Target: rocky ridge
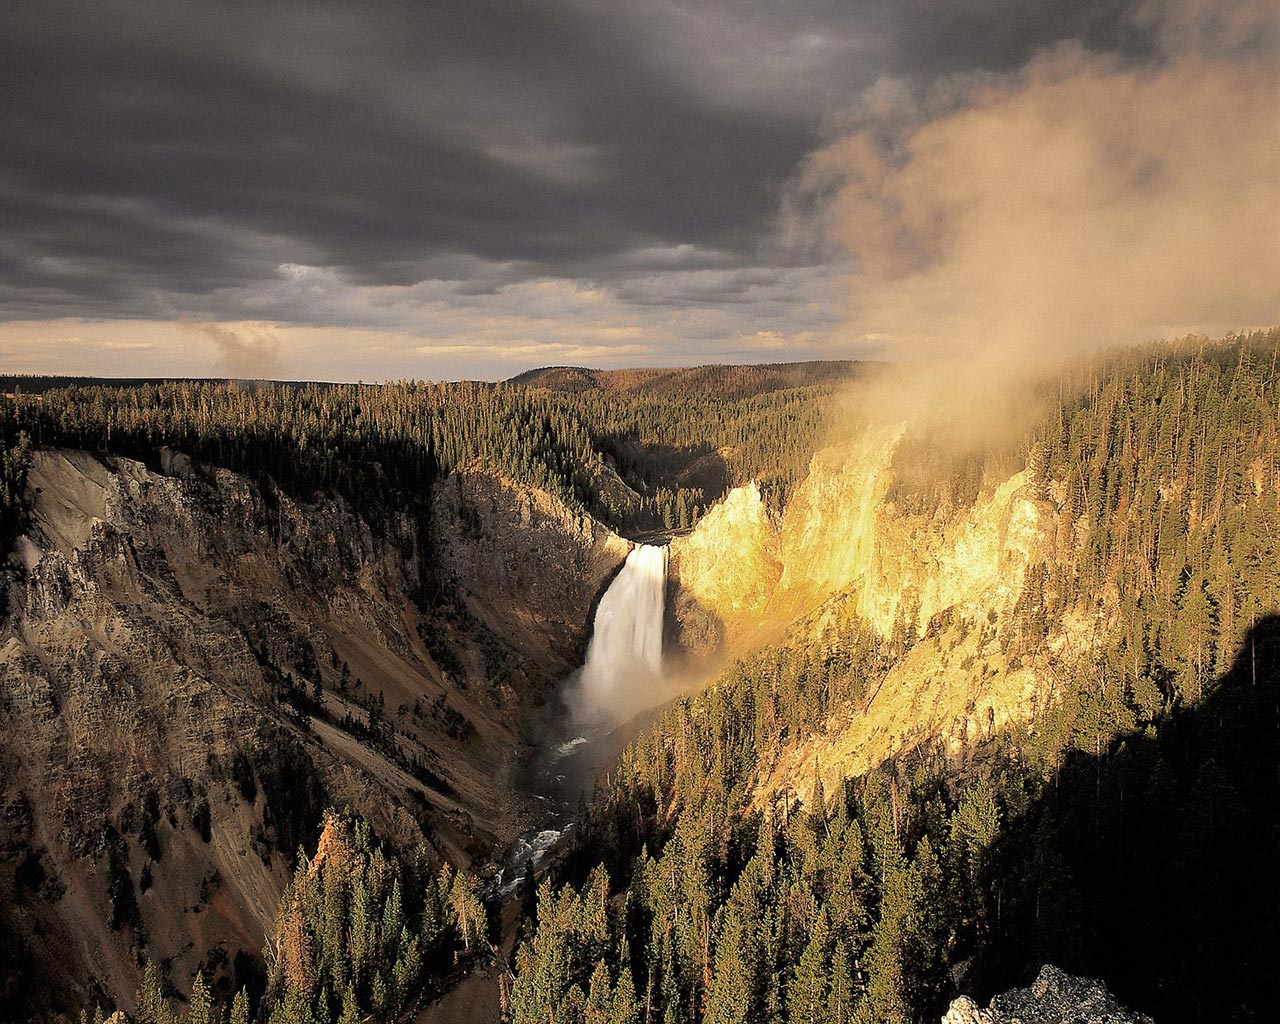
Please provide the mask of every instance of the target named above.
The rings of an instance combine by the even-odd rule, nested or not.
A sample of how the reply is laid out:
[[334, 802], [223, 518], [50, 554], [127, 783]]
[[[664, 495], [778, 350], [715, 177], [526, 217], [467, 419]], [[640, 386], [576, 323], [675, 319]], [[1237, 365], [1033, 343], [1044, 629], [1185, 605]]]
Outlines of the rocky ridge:
[[[525, 826], [529, 810], [511, 778], [522, 745], [523, 708], [549, 690], [560, 666], [576, 658], [593, 599], [627, 547], [541, 492], [521, 491], [478, 469], [433, 503], [427, 529], [404, 513], [372, 526], [338, 499], [319, 495], [305, 502], [227, 471], [164, 451], [158, 471], [131, 460], [68, 450], [38, 450], [30, 465], [30, 526], [15, 546], [0, 653], [0, 931], [14, 965], [43, 964], [46, 974], [7, 996], [77, 1006], [103, 996], [130, 1008], [141, 955], [163, 962], [183, 985], [201, 967], [215, 981], [242, 954], [257, 955], [300, 842], [310, 841], [324, 805], [350, 806], [399, 847], [423, 844], [436, 856], [480, 867]], [[515, 533], [528, 527], [540, 538], [515, 561]], [[463, 520], [470, 530], [436, 551], [430, 546]], [[504, 631], [506, 614], [524, 626]]]
[[519, 485], [477, 465], [453, 473], [438, 485], [432, 500], [431, 541], [444, 584], [461, 595], [469, 610], [496, 632], [503, 633], [536, 662], [561, 675], [578, 666], [588, 638], [592, 610], [631, 548], [629, 543], [580, 510], [573, 510], [548, 493]]
[[963, 602], [1008, 608], [1017, 599], [1026, 568], [1036, 560], [1052, 556], [1052, 509], [1033, 495], [1025, 473], [1017, 473], [982, 495], [973, 506], [940, 511], [930, 516], [905, 514], [886, 498], [894, 479], [892, 460], [904, 428], [874, 429], [814, 454], [809, 472], [778, 523], [771, 518], [754, 483], [736, 489], [687, 536], [674, 538], [671, 545], [672, 579], [678, 589], [675, 630], [677, 640], [697, 653], [705, 650], [686, 621], [680, 602], [698, 602], [720, 620], [716, 635], [731, 650], [759, 640], [760, 633], [810, 614], [832, 595], [854, 593], [860, 615], [886, 637], [900, 623], [922, 632], [934, 615]]
[[900, 427], [871, 429], [815, 454], [808, 475], [778, 522], [769, 517], [754, 486], [738, 488], [689, 535], [671, 544], [672, 610], [669, 628], [673, 641], [705, 662], [772, 642], [815, 644], [830, 621], [852, 613], [902, 650], [886, 678], [861, 708], [840, 708], [825, 732], [781, 753], [760, 775], [760, 800], [786, 786], [804, 800], [819, 777], [828, 787], [863, 772], [922, 737], [937, 737], [956, 750], [1035, 715], [1052, 696], [1052, 663], [1076, 658], [1091, 648], [1107, 623], [1071, 615], [1054, 624], [1046, 651], [1035, 658], [1010, 652], [1014, 613], [1030, 567], [1069, 557], [1070, 543], [1052, 498], [1037, 493], [1025, 470], [983, 490], [972, 504], [919, 513], [895, 506], [893, 457], [905, 431]]
[[1151, 1017], [1123, 1009], [1100, 982], [1071, 976], [1052, 965], [1045, 965], [1029, 988], [1013, 990], [994, 997], [988, 1009], [982, 1009], [967, 995], [954, 1000], [942, 1020], [942, 1024], [1153, 1024]]

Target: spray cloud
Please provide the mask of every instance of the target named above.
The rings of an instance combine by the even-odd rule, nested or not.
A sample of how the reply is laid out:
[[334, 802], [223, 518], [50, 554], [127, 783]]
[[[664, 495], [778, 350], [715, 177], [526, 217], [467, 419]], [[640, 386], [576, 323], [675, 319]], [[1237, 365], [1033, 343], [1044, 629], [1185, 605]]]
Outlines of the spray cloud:
[[1184, 333], [1268, 325], [1280, 321], [1280, 13], [1273, 0], [1173, 0], [1143, 5], [1138, 15], [1153, 36], [1155, 53], [1140, 64], [1066, 44], [1041, 54], [1014, 75], [948, 83], [915, 105], [889, 82], [871, 92], [859, 128], [813, 155], [801, 177], [800, 194], [821, 210], [825, 232], [855, 257], [845, 335], [851, 342], [898, 359], [951, 357], [984, 363], [986, 371], [1106, 346]]
[[257, 322], [233, 323], [199, 322], [185, 318], [181, 323], [184, 331], [212, 341], [217, 353], [214, 367], [218, 372], [231, 378], [254, 379], [271, 379], [280, 377], [279, 338], [272, 324]]

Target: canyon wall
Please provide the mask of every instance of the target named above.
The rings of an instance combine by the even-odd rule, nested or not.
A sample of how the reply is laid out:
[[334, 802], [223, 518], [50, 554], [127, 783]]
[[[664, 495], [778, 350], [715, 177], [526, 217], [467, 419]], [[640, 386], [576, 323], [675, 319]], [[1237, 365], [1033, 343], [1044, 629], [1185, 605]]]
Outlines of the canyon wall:
[[511, 640], [513, 644], [552, 674], [563, 675], [580, 665], [587, 641], [593, 609], [613, 575], [620, 569], [632, 545], [582, 511], [570, 509], [554, 495], [515, 483], [478, 464], [461, 470], [439, 482], [432, 497], [431, 540], [441, 587], [459, 595], [468, 609], [490, 628]]
[[[927, 515], [905, 513], [886, 498], [893, 482], [893, 456], [903, 430], [873, 430], [814, 454], [809, 473], [777, 523], [769, 516], [755, 483], [737, 488], [687, 536], [672, 540], [672, 574], [683, 604], [700, 604], [718, 620], [711, 629], [732, 653], [810, 613], [835, 594], [852, 592], [862, 616], [886, 637], [902, 617], [921, 630], [936, 613], [965, 601], [1006, 606], [1020, 593], [1022, 574], [1031, 562], [1046, 555], [1043, 545], [1049, 540], [1045, 505], [1034, 500], [1025, 473], [1018, 473], [982, 494], [974, 505]], [[693, 651], [705, 651], [691, 627], [678, 619], [673, 638]]]
[[10, 976], [10, 999], [76, 1006], [103, 994], [131, 1007], [140, 955], [163, 961], [183, 984], [200, 967], [216, 982], [241, 955], [257, 956], [300, 843], [309, 842], [325, 805], [351, 806], [402, 849], [423, 843], [431, 856], [482, 869], [499, 847], [526, 827], [531, 808], [514, 783], [527, 709], [578, 659], [594, 600], [628, 545], [546, 494], [516, 487], [478, 467], [438, 483], [428, 523], [397, 512], [372, 525], [331, 496], [299, 502], [271, 486], [165, 451], [156, 470], [130, 460], [67, 450], [37, 450], [29, 474], [30, 518], [7, 574], [9, 611], [0, 640], [0, 856], [9, 867], [0, 878], [0, 933], [15, 965], [44, 965], [44, 976]]
[[672, 641], [706, 662], [770, 643], [816, 645], [834, 618], [854, 614], [899, 651], [891, 669], [863, 707], [837, 709], [824, 732], [782, 752], [775, 763], [762, 767], [760, 799], [785, 788], [806, 799], [818, 777], [828, 786], [863, 772], [915, 742], [939, 737], [954, 750], [1027, 720], [1053, 699], [1052, 661], [1075, 657], [1089, 648], [1106, 624], [1070, 616], [1055, 624], [1047, 654], [1035, 658], [1011, 655], [1003, 639], [1031, 567], [1066, 558], [1056, 504], [1037, 493], [1024, 470], [983, 488], [971, 504], [910, 511], [894, 503], [894, 456], [903, 428], [869, 430], [815, 454], [809, 474], [777, 522], [769, 516], [754, 484], [736, 490], [689, 535], [672, 541], [673, 609], [670, 626]]

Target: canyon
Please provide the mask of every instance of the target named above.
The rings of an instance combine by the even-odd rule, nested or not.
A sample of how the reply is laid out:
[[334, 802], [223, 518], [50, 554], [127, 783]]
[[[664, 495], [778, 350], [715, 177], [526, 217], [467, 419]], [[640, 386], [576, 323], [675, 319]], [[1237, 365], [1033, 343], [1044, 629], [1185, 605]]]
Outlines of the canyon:
[[404, 850], [423, 843], [440, 860], [483, 867], [531, 825], [537, 804], [514, 780], [527, 740], [524, 717], [581, 658], [594, 602], [628, 551], [625, 541], [550, 496], [478, 469], [456, 474], [436, 493], [428, 531], [402, 516], [374, 530], [338, 498], [305, 503], [167, 450], [159, 472], [127, 459], [60, 449], [36, 450], [29, 470], [30, 520], [15, 546], [20, 565], [9, 586], [10, 613], [1, 650], [0, 847], [12, 864], [3, 925], [12, 963], [41, 964], [44, 984], [71, 1004], [105, 996], [129, 1008], [136, 983], [134, 956], [145, 945], [181, 978], [203, 967], [213, 979], [259, 951], [299, 845], [309, 843], [325, 806], [349, 806]]
[[[833, 596], [857, 586], [859, 605], [885, 626], [909, 587], [922, 592], [921, 617], [946, 604], [986, 601], [999, 578], [1003, 601], [1030, 549], [1017, 479], [941, 537], [920, 529], [906, 537], [877, 506], [891, 442], [865, 440], [821, 452], [780, 524], [773, 521], [753, 483], [735, 490], [689, 534], [664, 547], [636, 546], [547, 493], [475, 464], [436, 486], [426, 531], [403, 515], [376, 531], [337, 497], [308, 504], [167, 449], [158, 472], [132, 460], [63, 449], [36, 450], [29, 473], [30, 521], [15, 547], [22, 566], [10, 586], [11, 615], [0, 657], [4, 694], [4, 847], [19, 866], [6, 925], [15, 950], [49, 968], [53, 987], [87, 998], [96, 989], [129, 1006], [135, 949], [145, 943], [182, 975], [254, 954], [270, 921], [292, 857], [328, 804], [350, 806], [403, 848], [424, 842], [442, 859], [485, 867], [522, 835], [539, 832], [538, 807], [514, 778], [529, 749], [528, 714], [555, 698], [556, 686], [586, 660], [579, 698], [615, 724], [657, 701], [664, 620], [670, 660], [698, 665], [695, 681], [730, 656], [775, 639]], [[800, 747], [776, 771], [789, 774], [820, 755], [830, 773], [851, 769], [830, 750], [852, 745], [863, 759], [888, 752], [843, 735], [819, 752]], [[633, 668], [632, 696], [603, 691]], [[635, 592], [608, 586], [631, 573], [650, 582]], [[627, 635], [609, 639], [614, 617]], [[936, 723], [956, 727], [952, 708]], [[818, 551], [845, 552], [838, 564]], [[859, 728], [883, 728], [865, 715]], [[631, 602], [650, 602], [636, 618]]]
[[[134, 948], [145, 941], [181, 974], [252, 955], [286, 879], [290, 857], [327, 804], [350, 806], [403, 848], [425, 842], [442, 858], [492, 871], [508, 845], [556, 835], [517, 776], [535, 738], [524, 725], [531, 710], [561, 699], [585, 720], [618, 724], [665, 697], [661, 648], [685, 687], [714, 676], [720, 664], [759, 647], [816, 640], [830, 616], [857, 613], [885, 638], [904, 625], [921, 634], [864, 707], [840, 710], [822, 733], [788, 748], [758, 775], [758, 802], [787, 787], [803, 803], [819, 779], [832, 788], [925, 737], [947, 737], [955, 747], [1029, 716], [1045, 695], [1045, 665], [1008, 666], [998, 640], [1032, 560], [1051, 557], [1057, 526], [1053, 504], [1033, 496], [1024, 472], [1002, 481], [973, 505], [935, 516], [903, 516], [886, 500], [900, 428], [862, 433], [821, 450], [781, 518], [769, 513], [754, 482], [732, 490], [692, 531], [658, 547], [636, 546], [551, 495], [475, 464], [437, 484], [425, 535], [405, 516], [377, 534], [338, 499], [304, 504], [168, 450], [158, 473], [132, 461], [68, 450], [37, 450], [29, 474], [31, 526], [16, 546], [24, 567], [11, 592], [14, 612], [0, 660], [5, 685], [6, 845], [40, 882], [12, 893], [24, 913], [7, 927], [25, 955], [59, 970], [53, 982], [70, 990], [84, 977], [128, 1006]], [[1053, 657], [1089, 643], [1087, 630], [1063, 623]], [[580, 679], [558, 698], [557, 687], [585, 662]]]
[[[0, 644], [0, 972], [6, 1006], [55, 1017], [96, 1002], [136, 1013], [141, 964], [161, 964], [177, 999], [197, 975], [222, 1000], [262, 982], [264, 937], [278, 934], [280, 898], [307, 868], [327, 808], [351, 814], [415, 870], [467, 871], [493, 916], [486, 942], [415, 994], [428, 1020], [450, 1020], [462, 1000], [484, 1017], [509, 999], [515, 1021], [543, 1019], [552, 997], [528, 987], [552, 970], [589, 978], [597, 964], [538, 960], [582, 899], [613, 923], [588, 942], [623, 1000], [630, 970], [679, 977], [676, 1001], [728, 999], [743, 899], [790, 936], [784, 962], [797, 962], [820, 918], [841, 923], [843, 944], [861, 943], [868, 998], [893, 1006], [894, 976], [911, 958], [893, 900], [916, 906], [903, 921], [947, 913], [962, 955], [909, 998], [941, 1009], [941, 995], [1029, 978], [1017, 952], [983, 953], [986, 934], [1039, 935], [1058, 963], [1066, 930], [1040, 924], [1040, 896], [1071, 876], [1046, 854], [1051, 873], [1019, 889], [1028, 847], [1089, 833], [1060, 827], [1051, 778], [1090, 779], [1061, 800], [1105, 799], [1104, 775], [1150, 747], [1222, 679], [1232, 702], [1245, 669], [1270, 679], [1268, 529], [1279, 494], [1270, 426], [1241, 437], [1240, 419], [1197, 413], [1219, 441], [1183, 443], [1159, 474], [1152, 458], [1126, 452], [1120, 484], [1092, 472], [1124, 409], [1126, 443], [1167, 453], [1180, 418], [1085, 387], [1031, 443], [976, 456], [932, 442], [936, 464], [921, 474], [919, 426], [857, 420], [821, 437], [779, 501], [780, 480], [753, 476], [725, 489], [688, 530], [653, 527], [658, 487], [644, 476], [739, 457], [697, 445], [646, 464], [632, 435], [564, 461], [558, 477], [522, 449], [501, 458], [474, 453], [406, 475], [393, 462], [353, 461], [362, 477], [294, 472], [285, 488], [234, 449], [238, 471], [169, 446], [144, 459], [48, 442], [31, 447], [6, 575], [8, 611]], [[1199, 354], [1164, 382], [1138, 361], [1107, 379], [1115, 394], [1150, 386], [1170, 408], [1206, 363]], [[698, 917], [661, 916], [669, 878], [711, 879]], [[1178, 798], [1199, 807], [1203, 757], [1170, 742]], [[544, 430], [564, 408], [530, 414], [511, 393], [524, 431]], [[1153, 999], [1131, 964], [1116, 992]], [[639, 905], [668, 931], [629, 934]], [[695, 975], [656, 963], [676, 941]], [[1237, 788], [1259, 776], [1215, 753]], [[832, 938], [820, 954], [841, 985], [840, 945]], [[1257, 407], [1267, 417], [1266, 362], [1257, 362]], [[1207, 635], [1195, 585], [1214, 597]], [[1214, 381], [1244, 389], [1231, 374], [1228, 352]], [[1233, 453], [1231, 461], [1205, 463], [1200, 446]], [[1018, 910], [1000, 918], [1006, 883]]]
[[1000, 643], [1032, 565], [1070, 563], [1070, 517], [1049, 496], [1038, 494], [1025, 469], [990, 484], [972, 503], [908, 513], [887, 497], [894, 478], [893, 458], [905, 427], [871, 429], [815, 453], [809, 472], [779, 521], [769, 516], [754, 484], [737, 488], [689, 534], [671, 541], [674, 614], [668, 630], [674, 645], [710, 665], [768, 644], [816, 645], [832, 621], [857, 616], [885, 641], [898, 632], [915, 637], [863, 707], [840, 709], [821, 734], [788, 750], [758, 782], [762, 801], [783, 785], [793, 785], [803, 803], [820, 777], [828, 788], [862, 774], [920, 739], [941, 739], [955, 749], [1032, 718], [1053, 696], [1049, 682], [1061, 665], [1088, 657], [1111, 626], [1104, 608], [1091, 619], [1072, 614], [1058, 622], [1040, 659], [1011, 659]]
[[[1039, 695], [1032, 668], [1010, 670], [991, 654], [994, 630], [978, 646], [976, 621], [1011, 609], [1028, 563], [1051, 545], [1051, 509], [1032, 498], [1022, 473], [944, 520], [904, 520], [883, 503], [897, 433], [880, 431], [821, 450], [780, 521], [769, 513], [754, 482], [735, 489], [689, 533], [658, 547], [635, 546], [543, 490], [522, 486], [479, 464], [456, 471], [436, 487], [425, 532], [404, 516], [377, 533], [338, 498], [306, 504], [166, 449], [160, 473], [127, 459], [57, 449], [36, 451], [29, 474], [31, 525], [15, 546], [23, 565], [9, 593], [13, 611], [0, 657], [4, 684], [5, 846], [23, 867], [8, 926], [15, 948], [54, 971], [53, 985], [70, 992], [85, 980], [129, 1006], [133, 950], [144, 942], [182, 974], [252, 955], [270, 921], [292, 854], [327, 804], [350, 806], [403, 848], [426, 842], [438, 857], [491, 870], [508, 844], [540, 833], [539, 808], [514, 778], [533, 740], [524, 722], [586, 660], [571, 702], [616, 724], [662, 699], [662, 637], [687, 686], [752, 648], [819, 632], [832, 606], [849, 603], [887, 637], [910, 599], [914, 629], [950, 613], [891, 673], [872, 702], [837, 728], [791, 749], [759, 780], [760, 798], [798, 778], [803, 801], [814, 779], [852, 776], [899, 750], [914, 735], [953, 735], [957, 742], [1023, 714]], [[972, 654], [996, 663], [976, 686], [961, 663]], [[624, 678], [632, 694], [608, 691]]]

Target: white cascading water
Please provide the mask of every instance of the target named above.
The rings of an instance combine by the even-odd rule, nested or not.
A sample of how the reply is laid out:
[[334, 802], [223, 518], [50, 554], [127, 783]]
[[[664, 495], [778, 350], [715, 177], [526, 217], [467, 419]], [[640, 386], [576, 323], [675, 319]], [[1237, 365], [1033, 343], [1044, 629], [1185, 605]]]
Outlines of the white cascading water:
[[624, 566], [601, 599], [595, 615], [593, 632], [579, 682], [584, 717], [620, 721], [656, 701], [654, 694], [661, 676], [667, 553], [666, 546], [636, 545], [629, 554]]
[[[596, 612], [585, 663], [566, 693], [576, 727], [586, 732], [549, 750], [539, 776], [553, 787], [564, 785], [567, 777], [579, 778], [579, 783], [591, 777], [590, 753], [583, 769], [566, 767], [569, 761], [591, 750], [592, 741], [642, 710], [664, 700], [662, 685], [662, 647], [667, 559], [665, 546], [636, 545], [630, 552], [623, 567], [601, 599]], [[503, 895], [513, 892], [530, 871], [535, 871], [571, 824], [559, 819], [557, 828], [545, 828], [516, 841], [496, 882]], [[570, 797], [564, 809], [571, 817], [575, 806]]]

